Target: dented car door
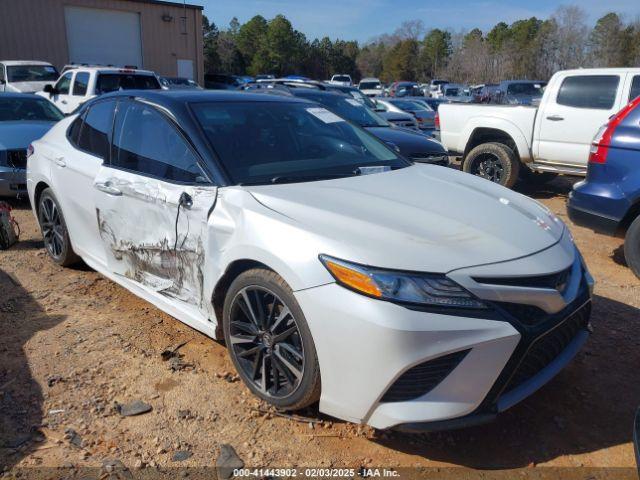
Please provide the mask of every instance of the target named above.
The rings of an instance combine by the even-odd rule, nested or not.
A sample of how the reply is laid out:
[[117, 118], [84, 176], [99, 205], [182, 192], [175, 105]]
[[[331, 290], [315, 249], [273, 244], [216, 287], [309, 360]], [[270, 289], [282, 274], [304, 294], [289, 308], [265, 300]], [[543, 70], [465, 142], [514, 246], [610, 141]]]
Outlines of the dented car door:
[[151, 105], [132, 100], [120, 101], [116, 113], [110, 162], [101, 167], [94, 184], [97, 223], [106, 252], [109, 271], [137, 283], [152, 293], [181, 301], [183, 309], [195, 309], [206, 318], [209, 307], [203, 296], [203, 270], [205, 266], [205, 241], [207, 216], [215, 201], [217, 190], [209, 181], [199, 164], [200, 160], [183, 135], [168, 115]]

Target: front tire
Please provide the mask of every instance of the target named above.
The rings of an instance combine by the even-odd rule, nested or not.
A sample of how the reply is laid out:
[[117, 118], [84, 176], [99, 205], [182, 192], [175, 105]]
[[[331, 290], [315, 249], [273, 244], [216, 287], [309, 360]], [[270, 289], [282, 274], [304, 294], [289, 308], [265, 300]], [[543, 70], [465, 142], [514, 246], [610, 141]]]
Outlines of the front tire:
[[625, 238], [624, 249], [625, 259], [628, 265], [636, 276], [640, 279], [640, 216], [638, 216], [631, 224], [628, 229]]
[[479, 145], [472, 149], [465, 158], [463, 165], [463, 171], [481, 177], [509, 188], [513, 187], [518, 179], [520, 167], [520, 162], [514, 151], [506, 145], [492, 142]]
[[46, 188], [42, 193], [39, 199], [38, 206], [38, 219], [46, 250], [52, 260], [59, 265], [65, 267], [78, 263], [80, 259], [77, 254], [73, 251], [68, 231], [62, 210], [56, 197], [50, 188]]
[[239, 375], [251, 391], [260, 398], [280, 409], [293, 410], [303, 408], [318, 401], [320, 394], [320, 371], [314, 343], [305, 317], [290, 288], [280, 276], [268, 269], [252, 269], [241, 274], [233, 281], [226, 295], [223, 312], [223, 327], [225, 340], [232, 360]]

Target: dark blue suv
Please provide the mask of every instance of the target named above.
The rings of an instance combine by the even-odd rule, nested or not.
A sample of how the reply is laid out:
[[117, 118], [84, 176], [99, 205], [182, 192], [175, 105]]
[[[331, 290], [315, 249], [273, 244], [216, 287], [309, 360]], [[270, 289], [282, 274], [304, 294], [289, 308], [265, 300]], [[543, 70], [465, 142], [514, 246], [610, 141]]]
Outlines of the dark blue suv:
[[626, 262], [636, 275], [640, 278], [640, 96], [630, 103], [611, 119], [607, 125], [603, 126], [594, 139], [591, 149], [586, 180], [575, 185], [573, 190], [570, 194], [567, 206], [569, 217], [575, 223], [609, 235], [621, 235], [626, 233], [624, 249]]

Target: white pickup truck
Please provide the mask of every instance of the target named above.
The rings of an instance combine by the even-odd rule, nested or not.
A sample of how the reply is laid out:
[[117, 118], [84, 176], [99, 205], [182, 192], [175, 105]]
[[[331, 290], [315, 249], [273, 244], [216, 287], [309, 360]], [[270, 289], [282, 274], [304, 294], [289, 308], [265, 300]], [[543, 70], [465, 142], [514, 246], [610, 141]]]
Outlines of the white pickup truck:
[[511, 188], [519, 178], [535, 181], [546, 181], [558, 174], [585, 175], [591, 142], [599, 129], [609, 118], [631, 100], [640, 95], [640, 68], [621, 68], [617, 69], [587, 69], [560, 71], [553, 76], [546, 87], [538, 107], [522, 106], [467, 104], [442, 104], [439, 108], [440, 133], [442, 142], [451, 154], [462, 157], [463, 170]]
[[66, 115], [70, 114], [85, 102], [99, 95], [120, 90], [126, 90], [161, 89], [162, 87], [157, 76], [153, 72], [144, 70], [112, 67], [76, 67], [65, 71], [54, 85], [47, 85], [42, 92], [36, 94], [48, 99], [53, 103]]

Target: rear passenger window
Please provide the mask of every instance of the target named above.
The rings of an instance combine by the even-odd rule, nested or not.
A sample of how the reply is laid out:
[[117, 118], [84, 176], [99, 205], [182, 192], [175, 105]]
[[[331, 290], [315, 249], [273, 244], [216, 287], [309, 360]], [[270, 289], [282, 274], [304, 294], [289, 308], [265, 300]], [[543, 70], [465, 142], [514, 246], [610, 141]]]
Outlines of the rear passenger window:
[[631, 101], [640, 96], [640, 75], [636, 75], [633, 79], [630, 92], [629, 101]]
[[81, 115], [73, 122], [68, 132], [68, 137], [70, 141], [74, 146], [78, 146], [79, 137], [82, 126], [84, 119], [84, 115]]
[[196, 157], [185, 140], [163, 115], [150, 106], [135, 102], [130, 102], [126, 108], [119, 108], [114, 131], [113, 150], [111, 158], [111, 164], [117, 167], [166, 180], [184, 183], [193, 183], [201, 181], [206, 181], [197, 163]]
[[81, 72], [76, 74], [73, 87], [73, 96], [85, 96], [87, 91], [89, 79], [89, 73]]
[[579, 108], [609, 110], [614, 107], [617, 90], [619, 83], [619, 76], [594, 75], [592, 76], [576, 76], [568, 77], [563, 81], [558, 94], [557, 103], [562, 105]]
[[114, 108], [116, 102], [112, 100], [97, 103], [90, 107], [87, 113], [79, 136], [78, 147], [83, 150], [102, 159], [107, 159], [110, 147], [109, 138], [113, 123]]

